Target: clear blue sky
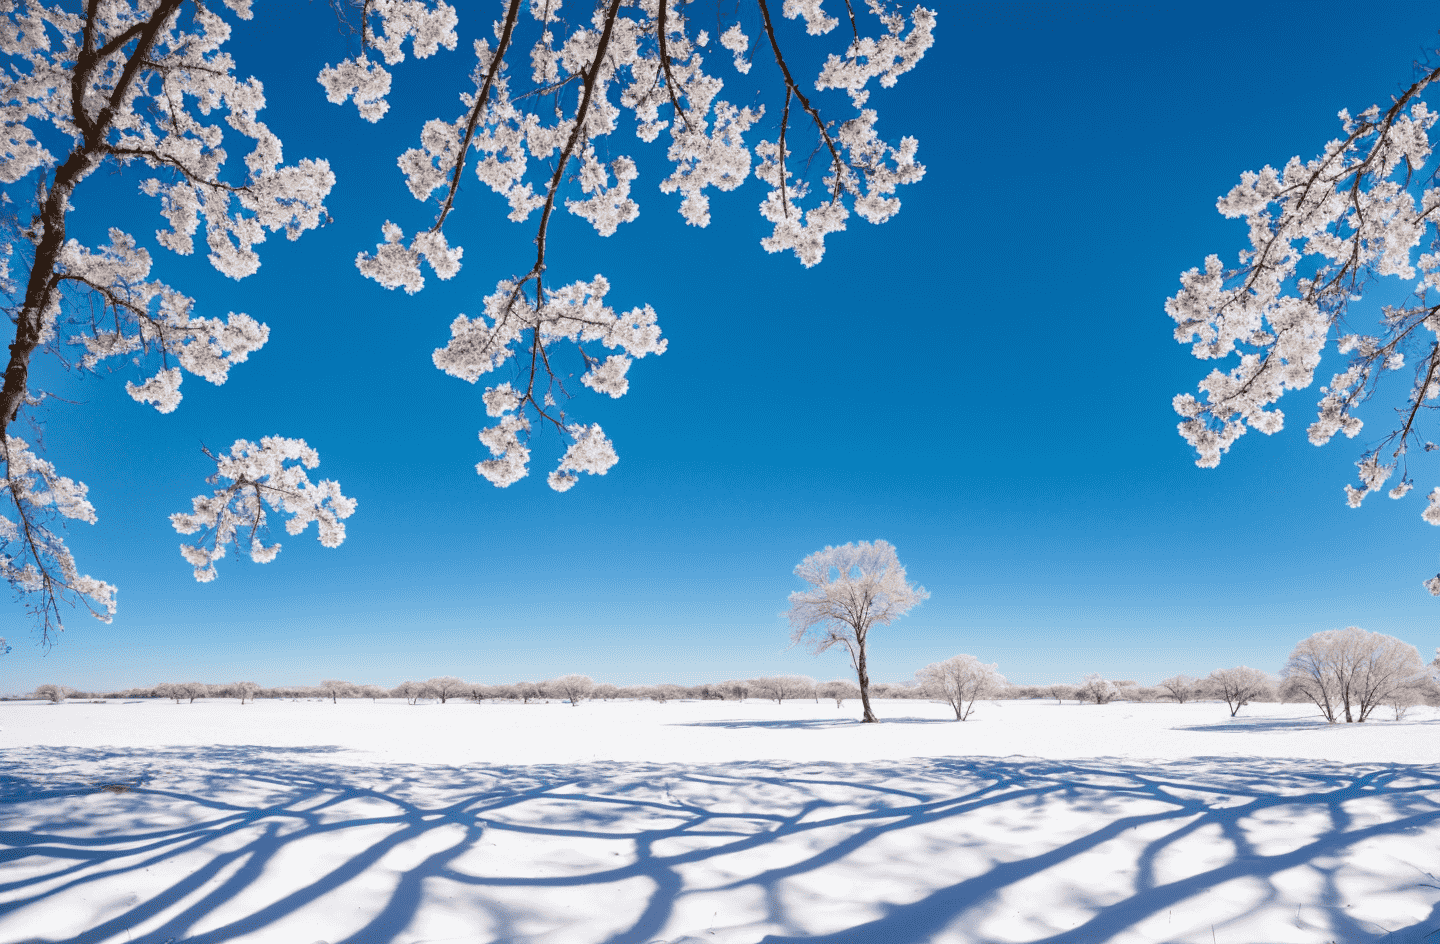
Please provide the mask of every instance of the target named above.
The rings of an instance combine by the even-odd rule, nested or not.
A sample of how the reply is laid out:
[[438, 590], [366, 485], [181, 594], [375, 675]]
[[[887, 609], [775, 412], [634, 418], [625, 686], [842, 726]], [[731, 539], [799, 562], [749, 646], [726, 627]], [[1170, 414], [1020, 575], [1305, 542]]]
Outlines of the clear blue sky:
[[[530, 229], [505, 222], [496, 197], [470, 183], [457, 222], [466, 253], [461, 276], [409, 298], [362, 279], [352, 265], [389, 217], [412, 231], [430, 212], [409, 197], [393, 161], [428, 117], [459, 112], [450, 91], [473, 61], [462, 51], [401, 68], [393, 111], [376, 127], [325, 103], [314, 72], [343, 55], [325, 4], [261, 4], [232, 47], [242, 70], [263, 79], [287, 157], [328, 156], [339, 180], [329, 204], [334, 223], [294, 244], [271, 239], [258, 274], [238, 284], [160, 250], [158, 276], [197, 297], [204, 315], [243, 310], [271, 325], [271, 342], [218, 389], [189, 377], [180, 410], [164, 417], [124, 396], [126, 375], [42, 378], [66, 399], [46, 408], [48, 458], [89, 487], [101, 521], [68, 531], [82, 569], [121, 587], [113, 625], [73, 615], [58, 647], [42, 653], [18, 603], [0, 602], [0, 623], [15, 649], [0, 661], [0, 693], [51, 681], [99, 690], [177, 680], [309, 683], [329, 676], [387, 684], [441, 674], [494, 682], [578, 672], [619, 683], [692, 682], [790, 672], [837, 678], [849, 669], [841, 656], [789, 651], [782, 613], [799, 559], [830, 543], [886, 538], [932, 599], [873, 638], [873, 677], [893, 681], [960, 651], [994, 662], [1015, 682], [1074, 680], [1091, 671], [1144, 681], [1243, 663], [1274, 671], [1303, 636], [1354, 624], [1435, 649], [1440, 605], [1419, 584], [1440, 568], [1440, 533], [1418, 517], [1440, 468], [1413, 466], [1418, 488], [1407, 501], [1344, 506], [1359, 440], [1314, 449], [1303, 435], [1318, 390], [1290, 395], [1283, 434], [1247, 436], [1216, 470], [1197, 470], [1169, 402], [1211, 369], [1174, 342], [1163, 306], [1182, 270], [1241, 248], [1245, 229], [1213, 209], [1242, 171], [1316, 153], [1338, 131], [1335, 112], [1389, 100], [1440, 27], [1425, 4], [1382, 4], [1351, 30], [1352, 5], [941, 5], [936, 49], [882, 103], [882, 131], [917, 135], [927, 179], [901, 192], [903, 212], [880, 229], [854, 219], [814, 270], [760, 250], [759, 183], [714, 198], [711, 229], [688, 228], [654, 187], [656, 158], [639, 145], [641, 217], [606, 241], [563, 217], [551, 265], [568, 279], [606, 273], [617, 305], [654, 304], [671, 349], [634, 365], [628, 396], [579, 406], [615, 440], [621, 463], [560, 496], [544, 485], [556, 444], [541, 444], [531, 477], [503, 491], [476, 475], [481, 390], [437, 372], [429, 361], [456, 312], [475, 313], [496, 279], [528, 265]], [[201, 448], [272, 434], [305, 437], [359, 507], [340, 550], [322, 550], [309, 531], [266, 566], [227, 557], [214, 584], [194, 584], [166, 517], [204, 489]], [[104, 226], [111, 207], [143, 239], [160, 223], [125, 179], [94, 179], [76, 193], [77, 215]], [[482, 25], [472, 13], [461, 25], [463, 51]], [[438, 104], [415, 93], [443, 87]]]

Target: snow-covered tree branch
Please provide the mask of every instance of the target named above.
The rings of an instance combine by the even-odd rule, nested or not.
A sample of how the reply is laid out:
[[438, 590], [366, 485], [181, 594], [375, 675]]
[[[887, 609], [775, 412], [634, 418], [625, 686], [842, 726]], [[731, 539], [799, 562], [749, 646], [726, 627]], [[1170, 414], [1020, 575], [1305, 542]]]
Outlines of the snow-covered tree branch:
[[[81, 603], [103, 620], [115, 612], [115, 587], [81, 573], [53, 524], [60, 518], [95, 522], [84, 486], [60, 475], [16, 431], [21, 412], [42, 398], [29, 381], [36, 353], [46, 349], [91, 371], [114, 357], [126, 359], [154, 374], [125, 386], [131, 397], [167, 413], [178, 407], [185, 372], [221, 385], [231, 369], [267, 342], [269, 328], [246, 314], [197, 318], [194, 300], [151, 277], [152, 257], [128, 231], [111, 224], [106, 244], [91, 249], [69, 235], [77, 189], [99, 169], [141, 169], [139, 191], [156, 199], [167, 227], [156, 234], [158, 244], [180, 255], [191, 255], [202, 222], [209, 261], [218, 271], [239, 280], [260, 266], [255, 247], [280, 230], [293, 240], [322, 222], [333, 175], [324, 159], [284, 165], [280, 140], [257, 118], [266, 101], [259, 82], [235, 75], [233, 58], [221, 50], [232, 30], [221, 14], [193, 0], [91, 0], [87, 3], [21, 4], [0, 1], [0, 49], [8, 67], [0, 77], [0, 176], [6, 206], [21, 205], [13, 194], [30, 194], [1, 250], [6, 311], [15, 328], [0, 392], [0, 435], [7, 511], [0, 515], [0, 573], [33, 603], [44, 641], [63, 627], [61, 603]], [[229, 167], [227, 144], [247, 149], [241, 169]], [[249, 17], [249, 0], [225, 0], [233, 16]]]
[[[1181, 435], [1198, 451], [1197, 465], [1212, 468], [1248, 428], [1272, 435], [1283, 427], [1284, 413], [1273, 407], [1288, 390], [1309, 388], [1333, 334], [1336, 352], [1348, 359], [1320, 390], [1317, 415], [1308, 430], [1310, 442], [1322, 446], [1339, 433], [1354, 439], [1365, 425], [1355, 410], [1379, 392], [1384, 374], [1410, 369], [1410, 382], [1392, 383], [1397, 393], [1388, 400], [1395, 415], [1365, 447], [1358, 462], [1359, 485], [1344, 487], [1351, 508], [1380, 489], [1397, 500], [1414, 488], [1410, 457], [1438, 448], [1430, 439], [1440, 386], [1440, 243], [1434, 225], [1440, 197], [1430, 138], [1437, 116], [1423, 98], [1440, 74], [1440, 68], [1423, 67], [1386, 109], [1374, 104], [1355, 115], [1340, 110], [1341, 136], [1329, 141], [1318, 156], [1242, 174], [1240, 183], [1216, 204], [1223, 216], [1247, 220], [1250, 245], [1230, 267], [1216, 254], [1181, 276], [1182, 290], [1166, 304], [1178, 341], [1189, 344], [1196, 358], [1231, 361], [1230, 369], [1215, 368], [1199, 385], [1200, 397], [1185, 393], [1174, 398]], [[1393, 277], [1409, 290], [1404, 300], [1360, 308], [1368, 295], [1378, 294]], [[1421, 517], [1440, 526], [1440, 487], [1435, 487]], [[1424, 582], [1431, 594], [1440, 595], [1439, 575]]]
[[[923, 177], [913, 136], [889, 143], [877, 133], [878, 110], [868, 105], [873, 84], [888, 88], [915, 66], [933, 42], [934, 12], [917, 6], [907, 14], [883, 0], [868, 0], [860, 17], [848, 2], [850, 36], [834, 44], [814, 80], [804, 83], [790, 65], [796, 36], [785, 35], [766, 1], [681, 5], [669, 0], [581, 4], [568, 21], [559, 0], [507, 0], [494, 6], [493, 38], [475, 41], [471, 88], [457, 90], [460, 110], [426, 122], [417, 144], [398, 158], [413, 197], [434, 203], [434, 215], [413, 230], [387, 221], [381, 244], [356, 259], [361, 273], [387, 287], [418, 293], [426, 283], [421, 263], [442, 280], [458, 275], [464, 251], [445, 232], [470, 166], [478, 180], [507, 200], [510, 221], [535, 220], [534, 255], [499, 280], [477, 317], [455, 316], [449, 343], [433, 354], [436, 367], [470, 383], [506, 368], [511, 376], [488, 385], [481, 397], [494, 424], [479, 435], [490, 455], [476, 469], [498, 487], [508, 486], [528, 474], [534, 426], [555, 430], [568, 446], [548, 481], [559, 492], [573, 487], [578, 473], [605, 474], [618, 458], [599, 424], [574, 422], [564, 408], [575, 354], [558, 355], [557, 341], [578, 347], [582, 385], [617, 398], [628, 390], [627, 372], [635, 359], [666, 351], [654, 309], [642, 303], [621, 314], [604, 302], [611, 283], [601, 275], [557, 282], [548, 270], [553, 214], [562, 206], [607, 238], [640, 214], [634, 190], [640, 166], [615, 135], [625, 127], [646, 145], [669, 133], [665, 156], [672, 171], [658, 183], [660, 192], [680, 196], [679, 212], [687, 224], [705, 228], [711, 220], [710, 191], [732, 192], [752, 173], [771, 189], [759, 209], [774, 230], [761, 243], [768, 252], [792, 251], [807, 268], [822, 260], [826, 235], [843, 230], [851, 213], [880, 224], [900, 210], [895, 188]], [[369, 0], [349, 6], [336, 5], [361, 41], [361, 52], [319, 73], [330, 102], [353, 102], [363, 120], [380, 121], [407, 40], [416, 59], [457, 47], [458, 13], [442, 0]], [[825, 37], [841, 22], [814, 1], [783, 4], [783, 19], [802, 22], [809, 37]], [[754, 51], [746, 29], [753, 18], [764, 32], [764, 49], [775, 69], [750, 79]], [[695, 24], [713, 20], [719, 29], [720, 66], [708, 59], [713, 37]], [[799, 137], [799, 148], [815, 146], [819, 161], [791, 161]], [[768, 116], [773, 135], [750, 143], [746, 139]], [[739, 95], [725, 95], [727, 81], [739, 84]]]
[[[934, 11], [877, 0], [846, 7], [848, 30], [816, 0], [717, 2], [494, 0], [482, 7], [488, 32], [472, 43], [473, 67], [464, 88], [426, 90], [435, 119], [396, 132], [417, 137], [397, 158], [411, 197], [430, 205], [415, 219], [391, 212], [375, 248], [357, 254], [358, 272], [388, 288], [420, 292], [427, 274], [453, 279], [465, 258], [453, 221], [472, 179], [503, 197], [510, 220], [532, 224], [533, 244], [509, 263], [499, 251], [473, 314], [448, 314], [450, 341], [432, 354], [436, 368], [473, 384], [485, 378], [479, 473], [499, 487], [527, 476], [536, 430], [552, 430], [564, 446], [546, 480], [558, 492], [614, 466], [617, 452], [600, 424], [573, 416], [569, 401], [582, 386], [615, 399], [627, 393], [633, 362], [666, 350], [655, 309], [591, 271], [558, 273], [555, 214], [568, 212], [607, 238], [638, 217], [642, 167], [663, 166], [654, 183], [690, 226], [709, 225], [712, 195], [737, 190], [753, 173], [768, 191], [756, 201], [769, 227], [761, 246], [813, 266], [852, 215], [880, 224], [900, 210], [897, 188], [923, 178], [916, 139], [892, 134], [872, 97], [915, 67], [933, 43]], [[39, 458], [43, 423], [33, 409], [46, 395], [33, 378], [40, 353], [87, 371], [136, 370], [124, 385], [131, 398], [167, 414], [178, 408], [187, 373], [217, 384], [273, 339], [260, 313], [213, 311], [160, 276], [162, 249], [186, 257], [201, 245], [216, 271], [239, 280], [258, 271], [260, 243], [280, 231], [291, 241], [325, 222], [334, 175], [320, 155], [286, 163], [280, 140], [260, 118], [267, 94], [226, 49], [234, 23], [251, 17], [250, 0], [0, 0], [0, 122], [0, 292], [14, 328], [0, 390], [0, 457], [5, 508], [0, 510], [0, 574], [34, 603], [44, 641], [62, 627], [63, 604], [82, 604], [103, 619], [115, 610], [115, 587], [84, 574], [64, 544], [61, 524], [97, 520], [84, 487]], [[275, 554], [262, 537], [265, 513], [289, 515], [287, 529], [318, 521], [323, 544], [334, 546], [354, 505], [332, 482], [308, 483], [304, 442], [270, 435], [209, 454], [223, 487], [172, 519], [181, 532], [201, 536], [181, 551], [203, 580], [232, 543], [258, 562]], [[460, 12], [443, 0], [331, 0], [354, 42], [349, 55], [317, 72], [329, 101], [354, 104], [362, 120], [380, 122], [405, 59], [450, 54], [460, 47]], [[126, 180], [155, 202], [162, 222], [152, 242], [141, 221], [106, 201], [76, 200], [97, 173]]]

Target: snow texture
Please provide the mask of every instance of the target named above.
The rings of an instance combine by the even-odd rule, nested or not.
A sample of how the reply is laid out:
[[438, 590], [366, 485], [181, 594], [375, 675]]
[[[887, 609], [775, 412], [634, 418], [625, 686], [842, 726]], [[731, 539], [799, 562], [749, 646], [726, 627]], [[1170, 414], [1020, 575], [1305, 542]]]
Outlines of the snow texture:
[[942, 703], [883, 703], [884, 724], [857, 724], [853, 704], [699, 702], [518, 705], [214, 701], [182, 706], [159, 700], [118, 704], [0, 704], [6, 907], [0, 914], [0, 941], [403, 942], [826, 944], [1004, 941], [1421, 943], [1439, 927], [1440, 711], [1416, 708], [1408, 721], [1326, 726], [1308, 706], [1263, 704], [1232, 721], [1223, 705], [985, 703], [962, 725]]

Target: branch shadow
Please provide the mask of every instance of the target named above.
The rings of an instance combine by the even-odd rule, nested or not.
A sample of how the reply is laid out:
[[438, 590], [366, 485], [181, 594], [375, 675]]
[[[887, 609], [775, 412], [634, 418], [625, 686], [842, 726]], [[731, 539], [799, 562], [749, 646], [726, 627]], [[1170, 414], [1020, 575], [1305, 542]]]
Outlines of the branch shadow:
[[[831, 729], [859, 727], [864, 723], [859, 719], [847, 718], [845, 719], [808, 719], [778, 720], [766, 719], [680, 722], [667, 726], [676, 727], [693, 727], [735, 729], [796, 729], [800, 730]], [[956, 719], [912, 717], [900, 717], [898, 718], [881, 718], [878, 723], [883, 724], [950, 724]]]
[[[1434, 849], [1440, 836], [1440, 765], [1343, 765], [1304, 761], [1212, 757], [1161, 763], [950, 758], [855, 764], [777, 761], [705, 765], [606, 762], [522, 767], [395, 764], [329, 747], [289, 749], [229, 746], [148, 750], [22, 748], [0, 760], [0, 938], [90, 944], [115, 939], [203, 944], [241, 939], [369, 944], [397, 939], [635, 944], [696, 938], [723, 944], [919, 944], [946, 933], [958, 940], [995, 940], [997, 922], [1011, 921], [1006, 939], [1056, 944], [1108, 940], [1226, 889], [1244, 889], [1230, 913], [1211, 903], [1204, 925], [1244, 936], [1257, 916], [1299, 909], [1327, 941], [1405, 943], [1440, 940], [1440, 884], [1419, 866], [1398, 865], [1410, 847]], [[1380, 889], [1409, 901], [1417, 919], [1390, 927], [1362, 918], [1348, 899]], [[1100, 881], [1094, 857], [1126, 866]], [[1374, 867], [1383, 846], [1390, 871]]]

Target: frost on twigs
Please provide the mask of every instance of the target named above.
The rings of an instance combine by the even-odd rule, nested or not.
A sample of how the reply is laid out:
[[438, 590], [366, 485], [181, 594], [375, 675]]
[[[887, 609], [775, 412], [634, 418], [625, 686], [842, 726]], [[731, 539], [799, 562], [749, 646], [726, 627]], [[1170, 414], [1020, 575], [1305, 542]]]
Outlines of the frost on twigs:
[[[647, 351], [631, 348], [602, 360], [584, 349], [587, 330], [565, 328], [577, 303], [566, 295], [583, 282], [554, 290], [548, 248], [557, 209], [585, 219], [599, 236], [614, 236], [641, 213], [642, 168], [662, 166], [657, 183], [689, 226], [709, 226], [715, 194], [736, 191], [755, 173], [769, 189], [757, 208], [774, 229], [760, 243], [769, 252], [791, 251], [807, 268], [822, 261], [826, 237], [844, 230], [852, 214], [879, 225], [900, 211], [898, 188], [923, 178], [916, 138], [883, 139], [874, 88], [890, 88], [919, 62], [934, 42], [935, 12], [917, 5], [907, 13], [886, 0], [844, 5], [849, 30], [817, 0], [753, 3], [606, 0], [563, 15], [560, 0], [502, 0], [487, 16], [464, 87], [437, 96], [436, 110], [396, 161], [412, 197], [431, 205], [419, 227], [386, 221], [383, 242], [356, 258], [361, 273], [385, 287], [416, 293], [424, 287], [423, 261], [443, 280], [458, 273], [462, 247], [449, 243], [445, 228], [472, 177], [502, 198], [500, 214], [533, 227], [533, 262], [525, 242], [517, 242], [525, 256], [477, 319], [455, 318], [451, 342], [434, 356], [438, 368], [469, 381], [511, 362], [519, 369], [515, 406], [497, 417], [489, 388], [485, 409], [500, 421], [481, 436], [492, 456], [479, 464], [480, 473], [502, 487], [526, 475], [532, 425], [554, 428], [570, 446], [549, 484], [563, 491], [574, 484], [577, 471], [599, 471], [602, 461], [577, 464], [595, 429], [549, 409], [567, 396], [552, 341], [565, 337], [582, 347], [583, 385], [616, 398], [626, 392], [631, 361]], [[368, 121], [382, 116], [392, 77], [384, 67], [400, 63], [400, 41], [413, 36], [416, 57], [456, 46], [456, 9], [436, 0], [371, 0], [349, 16], [363, 53], [319, 75], [331, 102], [353, 100]], [[638, 159], [614, 137], [627, 132], [649, 145], [668, 132], [662, 160]], [[824, 66], [806, 76], [791, 65], [823, 56]], [[776, 68], [751, 70], [756, 56], [769, 58]], [[719, 43], [712, 44], [706, 28], [714, 18]], [[824, 44], [801, 53], [801, 43]], [[487, 266], [497, 250], [486, 245]]]
[[4, 498], [0, 519], [0, 577], [31, 599], [31, 607], [41, 626], [43, 642], [49, 644], [51, 632], [64, 630], [59, 603], [83, 604], [94, 617], [108, 623], [115, 612], [115, 586], [80, 573], [62, 537], [45, 522], [62, 518], [95, 524], [96, 511], [87, 498], [87, 487], [57, 473], [53, 464], [36, 456], [25, 441], [12, 435], [5, 435], [0, 453], [0, 466], [5, 474], [0, 480], [0, 493]]
[[[1344, 364], [1320, 390], [1316, 418], [1308, 427], [1309, 440], [1318, 447], [1340, 434], [1353, 439], [1364, 428], [1356, 407], [1374, 398], [1383, 375], [1410, 368], [1414, 378], [1391, 403], [1394, 419], [1358, 461], [1360, 486], [1345, 486], [1346, 501], [1354, 508], [1398, 471], [1400, 481], [1387, 492], [1397, 500], [1412, 490], [1409, 455], [1430, 451], [1424, 440], [1440, 394], [1440, 235], [1433, 227], [1440, 200], [1430, 138], [1437, 117], [1422, 98], [1440, 69], [1427, 70], [1385, 110], [1375, 105], [1356, 115], [1339, 112], [1342, 134], [1313, 159], [1292, 158], [1282, 167], [1249, 172], [1216, 205], [1225, 217], [1246, 219], [1249, 243], [1232, 268], [1214, 254], [1181, 276], [1181, 290], [1165, 304], [1179, 342], [1189, 345], [1196, 358], [1231, 362], [1210, 372], [1199, 384], [1200, 397], [1185, 393], [1174, 398], [1181, 434], [1196, 450], [1198, 466], [1213, 467], [1248, 428], [1271, 434], [1283, 427], [1284, 414], [1273, 407], [1287, 391], [1310, 387], [1333, 333]], [[1408, 299], [1382, 306], [1368, 330], [1357, 331], [1357, 306], [1371, 286], [1388, 277], [1408, 283]], [[1424, 520], [1440, 523], [1433, 497]], [[1440, 584], [1433, 580], [1425, 586], [1440, 594]]]
[[[485, 314], [473, 319], [461, 314], [452, 322], [450, 343], [434, 352], [434, 364], [446, 373], [472, 383], [513, 360], [525, 378], [518, 388], [509, 381], [487, 387], [482, 397], [488, 415], [499, 421], [479, 434], [492, 457], [477, 464], [477, 471], [500, 488], [514, 483], [529, 473], [531, 418], [547, 423], [571, 443], [548, 482], [556, 491], [566, 491], [577, 482], [576, 472], [603, 474], [618, 461], [613, 446], [598, 426], [567, 422], [550, 388], [559, 386], [538, 365], [552, 363], [554, 345], [562, 341], [579, 348], [586, 369], [581, 383], [616, 398], [628, 391], [627, 371], [633, 359], [664, 352], [667, 346], [649, 305], [619, 315], [603, 302], [610, 284], [598, 275], [592, 282], [577, 282], [547, 294], [539, 306], [513, 282], [503, 280], [485, 301]], [[624, 352], [601, 359], [587, 351], [587, 345]]]
[[312, 484], [305, 470], [318, 467], [319, 455], [299, 439], [264, 437], [259, 445], [239, 439], [226, 454], [205, 453], [217, 464], [217, 472], [206, 480], [219, 486], [212, 495], [192, 498], [193, 511], [169, 516], [175, 530], [183, 535], [200, 534], [194, 543], [181, 545], [181, 554], [194, 568], [195, 578], [202, 583], [216, 579], [215, 561], [224, 557], [230, 544], [259, 564], [273, 560], [280, 550], [280, 543], [266, 544], [268, 510], [285, 518], [285, 532], [295, 536], [315, 521], [322, 546], [336, 548], [345, 540], [345, 520], [356, 510], [356, 500], [341, 495], [339, 483], [327, 479]]
[[[51, 514], [91, 521], [95, 513], [83, 499], [83, 490], [28, 453], [9, 429], [38, 398], [30, 388], [34, 355], [41, 351], [90, 371], [115, 357], [139, 367], [141, 377], [124, 385], [130, 396], [167, 414], [177, 408], [186, 371], [217, 384], [268, 340], [269, 328], [243, 313], [221, 318], [196, 317], [194, 300], [150, 276], [152, 261], [114, 201], [84, 197], [83, 186], [96, 173], [139, 176], [131, 184], [156, 201], [162, 223], [154, 242], [179, 255], [192, 255], [199, 236], [213, 268], [236, 280], [254, 273], [261, 263], [255, 248], [275, 232], [293, 240], [328, 220], [324, 202], [335, 180], [327, 161], [306, 159], [286, 165], [280, 140], [260, 119], [266, 92], [256, 79], [235, 75], [235, 60], [222, 48], [231, 36], [230, 18], [250, 18], [250, 0], [211, 5], [188, 0], [103, 0], [86, 3], [0, 2], [0, 46], [7, 58], [0, 80], [0, 183], [3, 218], [30, 221], [0, 234], [0, 287], [13, 331], [0, 387], [0, 443], [9, 443], [5, 491], [17, 517], [3, 519], [4, 562], [0, 575], [35, 604], [43, 634], [59, 627], [57, 600], [81, 601], [105, 618], [114, 610], [114, 587], [78, 574], [62, 539], [45, 525]], [[108, 230], [108, 243], [91, 248], [72, 235]]]

